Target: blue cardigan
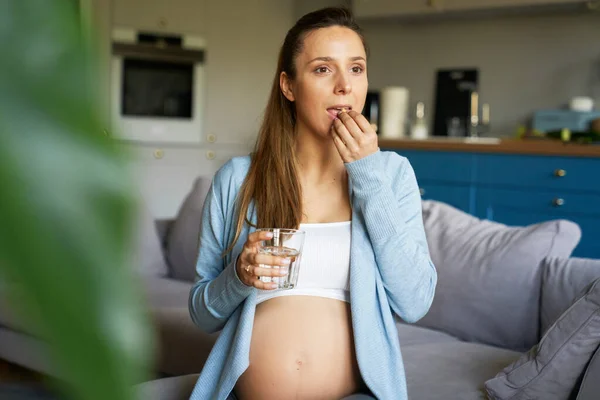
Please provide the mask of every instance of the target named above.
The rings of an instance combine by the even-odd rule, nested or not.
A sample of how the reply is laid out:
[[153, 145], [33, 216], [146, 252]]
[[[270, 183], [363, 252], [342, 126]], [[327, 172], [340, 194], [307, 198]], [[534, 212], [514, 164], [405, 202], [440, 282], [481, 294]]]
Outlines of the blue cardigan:
[[[436, 270], [430, 258], [422, 220], [421, 199], [413, 169], [407, 159], [393, 152], [377, 152], [360, 160], [345, 164], [349, 177], [349, 189], [352, 208], [350, 270], [350, 293], [352, 322], [357, 360], [362, 378], [378, 400], [407, 400], [406, 382], [398, 335], [392, 311], [406, 322], [414, 323], [426, 314], [432, 302], [437, 280]], [[208, 333], [222, 331], [210, 354], [191, 396], [193, 400], [226, 399], [240, 376], [249, 367], [249, 354], [256, 304], [257, 289], [247, 286], [240, 281], [235, 270], [235, 261], [253, 228], [245, 226], [232, 252], [222, 259], [222, 253], [233, 240], [235, 233], [234, 213], [236, 197], [249, 169], [250, 156], [232, 158], [215, 175], [204, 205], [200, 234], [200, 248], [196, 267], [198, 279], [190, 291], [189, 306], [191, 317], [195, 324]], [[252, 203], [248, 211], [248, 219], [256, 224], [255, 210]]]

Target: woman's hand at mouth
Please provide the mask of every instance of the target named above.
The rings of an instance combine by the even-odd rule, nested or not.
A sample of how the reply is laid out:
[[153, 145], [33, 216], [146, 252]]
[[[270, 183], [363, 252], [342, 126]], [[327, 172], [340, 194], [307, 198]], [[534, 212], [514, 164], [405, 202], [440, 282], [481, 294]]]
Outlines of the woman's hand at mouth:
[[334, 143], [343, 161], [347, 163], [359, 160], [372, 154], [378, 151], [378, 138], [374, 129], [364, 116], [354, 110], [349, 112], [341, 111], [333, 122], [331, 132]]

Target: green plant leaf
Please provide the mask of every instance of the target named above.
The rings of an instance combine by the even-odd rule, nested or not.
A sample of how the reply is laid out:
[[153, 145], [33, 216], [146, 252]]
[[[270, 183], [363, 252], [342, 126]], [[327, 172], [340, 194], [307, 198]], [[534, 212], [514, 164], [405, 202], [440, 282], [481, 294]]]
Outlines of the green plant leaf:
[[61, 387], [76, 399], [129, 399], [132, 384], [143, 379], [152, 353], [152, 337], [131, 266], [126, 263], [132, 244], [130, 231], [137, 203], [127, 165], [127, 155], [119, 152], [113, 142], [102, 134], [107, 125], [102, 119], [92, 77], [94, 62], [82, 32], [74, 2], [59, 0], [3, 0], [0, 5], [0, 192], [0, 270], [12, 291], [12, 306], [30, 319], [38, 334], [48, 345], [49, 357], [66, 384]]

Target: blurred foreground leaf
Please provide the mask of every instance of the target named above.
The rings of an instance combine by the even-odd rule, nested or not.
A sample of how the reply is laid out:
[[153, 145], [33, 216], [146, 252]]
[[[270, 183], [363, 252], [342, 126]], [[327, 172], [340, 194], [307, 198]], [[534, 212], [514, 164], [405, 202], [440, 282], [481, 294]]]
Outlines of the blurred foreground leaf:
[[0, 7], [0, 271], [14, 290], [12, 307], [31, 318], [37, 332], [48, 345], [51, 360], [66, 384], [62, 388], [72, 397], [79, 399], [129, 399], [130, 386], [144, 378], [152, 339], [127, 260], [130, 249], [130, 231], [136, 206], [136, 196], [126, 166], [127, 159], [102, 132], [106, 126], [101, 116], [91, 73], [94, 61], [82, 34], [73, 0], [1, 0]]

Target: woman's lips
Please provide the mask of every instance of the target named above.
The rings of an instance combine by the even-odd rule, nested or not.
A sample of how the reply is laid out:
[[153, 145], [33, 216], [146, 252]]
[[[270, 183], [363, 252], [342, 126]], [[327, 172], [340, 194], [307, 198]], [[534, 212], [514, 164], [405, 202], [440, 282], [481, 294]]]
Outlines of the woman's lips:
[[347, 112], [350, 109], [349, 108], [342, 108], [329, 108], [328, 107], [327, 112], [332, 120], [334, 120], [338, 115], [341, 111]]
[[334, 120], [337, 116], [339, 112], [339, 110], [335, 109], [327, 109], [327, 112], [332, 120]]

